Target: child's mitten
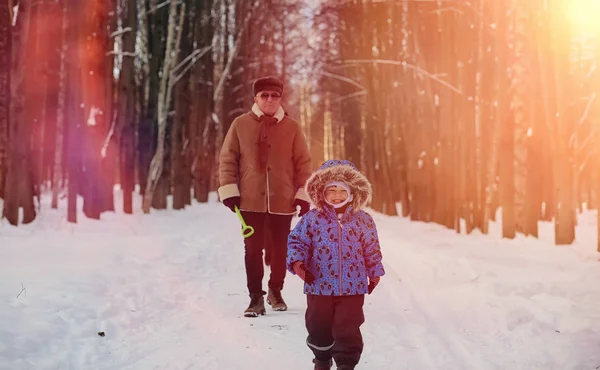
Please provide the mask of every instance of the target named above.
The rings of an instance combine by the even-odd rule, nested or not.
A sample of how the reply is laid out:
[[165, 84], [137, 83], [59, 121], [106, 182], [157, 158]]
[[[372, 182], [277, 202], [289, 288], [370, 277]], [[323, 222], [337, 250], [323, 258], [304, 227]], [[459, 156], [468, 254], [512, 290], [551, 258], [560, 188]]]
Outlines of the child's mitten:
[[315, 278], [313, 274], [306, 268], [305, 264], [301, 261], [296, 261], [293, 265], [293, 269], [296, 274], [304, 281], [311, 286], [315, 279]]
[[378, 284], [380, 280], [380, 277], [376, 277], [374, 278], [370, 278], [369, 280], [368, 291], [369, 296]]

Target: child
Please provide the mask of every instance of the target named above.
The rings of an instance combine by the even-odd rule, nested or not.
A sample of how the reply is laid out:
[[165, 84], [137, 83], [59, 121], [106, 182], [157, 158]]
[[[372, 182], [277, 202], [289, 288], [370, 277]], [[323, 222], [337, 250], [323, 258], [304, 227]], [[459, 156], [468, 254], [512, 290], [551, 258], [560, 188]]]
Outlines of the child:
[[316, 207], [303, 216], [288, 238], [287, 269], [304, 280], [304, 292], [307, 296], [307, 306], [305, 321], [308, 333], [307, 344], [314, 354], [315, 370], [331, 370], [333, 357], [339, 370], [354, 369], [362, 355], [363, 345], [360, 327], [364, 321], [363, 307], [365, 294], [371, 293], [385, 273], [375, 224], [371, 216], [362, 209], [371, 198], [371, 185], [364, 175], [359, 172], [351, 161], [344, 160], [328, 160], [309, 179], [306, 184], [307, 193]]

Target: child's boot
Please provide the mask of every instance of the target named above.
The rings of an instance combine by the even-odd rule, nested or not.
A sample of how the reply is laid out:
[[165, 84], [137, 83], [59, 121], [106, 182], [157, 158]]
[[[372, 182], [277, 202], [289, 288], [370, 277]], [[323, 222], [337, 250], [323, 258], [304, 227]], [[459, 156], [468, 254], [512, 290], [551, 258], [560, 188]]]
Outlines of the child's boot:
[[317, 359], [313, 359], [313, 363], [315, 364], [314, 369], [315, 370], [330, 370], [332, 366], [333, 363], [332, 360], [326, 361], [322, 361]]
[[351, 365], [342, 364], [337, 367], [337, 370], [354, 370], [355, 367]]

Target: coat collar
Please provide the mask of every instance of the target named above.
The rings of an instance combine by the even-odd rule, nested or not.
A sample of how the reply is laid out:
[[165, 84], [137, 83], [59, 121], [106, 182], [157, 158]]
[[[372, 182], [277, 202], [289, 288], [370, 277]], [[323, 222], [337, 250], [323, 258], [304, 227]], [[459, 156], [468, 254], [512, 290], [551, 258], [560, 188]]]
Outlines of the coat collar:
[[352, 213], [353, 208], [351, 204], [348, 205], [341, 218], [338, 218], [338, 215], [333, 207], [327, 204], [325, 204], [322, 209], [325, 214], [331, 219], [336, 222], [340, 222], [344, 220], [348, 217], [348, 215]]
[[[285, 116], [285, 112], [281, 106], [280, 106], [274, 116], [277, 120], [277, 122], [281, 122], [284, 118]], [[251, 109], [252, 112], [259, 118], [265, 114], [260, 110], [260, 109], [256, 103], [254, 103]]]

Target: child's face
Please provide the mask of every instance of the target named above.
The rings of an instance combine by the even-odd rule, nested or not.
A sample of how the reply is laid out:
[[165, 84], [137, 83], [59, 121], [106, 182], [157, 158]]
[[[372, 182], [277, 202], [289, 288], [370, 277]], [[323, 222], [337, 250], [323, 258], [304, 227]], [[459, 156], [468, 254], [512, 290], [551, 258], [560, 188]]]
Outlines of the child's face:
[[325, 192], [325, 199], [329, 202], [333, 204], [338, 204], [344, 202], [348, 197], [349, 196], [347, 190], [342, 187], [335, 185], [327, 188]]

